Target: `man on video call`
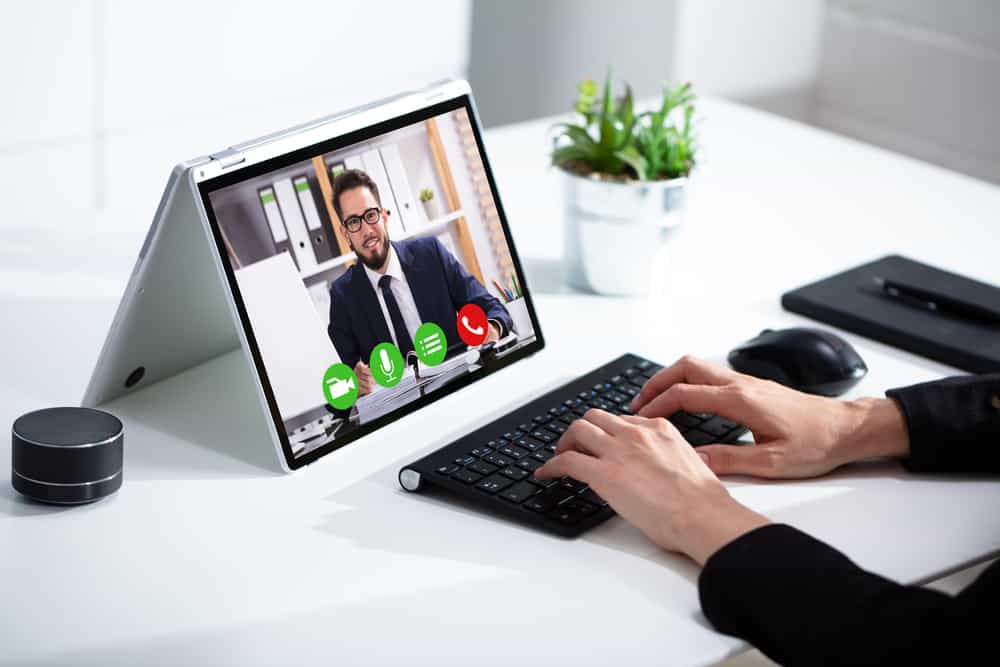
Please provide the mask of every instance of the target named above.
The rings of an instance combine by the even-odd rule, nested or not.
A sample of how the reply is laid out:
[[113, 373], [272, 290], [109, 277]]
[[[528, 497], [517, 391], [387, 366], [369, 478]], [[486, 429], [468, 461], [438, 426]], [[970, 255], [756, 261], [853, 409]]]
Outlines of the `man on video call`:
[[482, 308], [489, 321], [488, 342], [504, 337], [511, 331], [512, 321], [506, 309], [498, 299], [490, 295], [479, 281], [468, 273], [458, 260], [433, 236], [390, 242], [387, 226], [389, 212], [382, 208], [377, 185], [364, 171], [353, 169], [341, 173], [333, 183], [332, 201], [349, 243], [360, 261], [330, 285], [331, 309], [328, 333], [343, 363], [353, 367], [358, 378], [360, 395], [370, 393], [375, 385], [367, 362], [374, 347], [381, 342], [392, 341], [404, 356], [414, 349], [413, 338], [418, 327], [425, 322], [433, 322], [443, 329], [449, 346], [460, 341], [456, 326], [457, 311], [470, 302]]

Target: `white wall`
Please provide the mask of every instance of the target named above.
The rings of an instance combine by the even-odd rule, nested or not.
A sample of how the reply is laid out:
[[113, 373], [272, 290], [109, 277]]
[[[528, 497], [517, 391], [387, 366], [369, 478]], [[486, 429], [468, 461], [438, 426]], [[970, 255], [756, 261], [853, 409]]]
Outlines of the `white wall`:
[[610, 66], [616, 79], [629, 81], [638, 96], [656, 95], [672, 77], [675, 0], [475, 0], [472, 17], [469, 76], [485, 126], [490, 126], [570, 111], [575, 100], [577, 83], [586, 77], [602, 81]]
[[811, 90], [816, 74], [824, 7], [824, 0], [755, 0], [751, 2], [738, 2], [734, 0], [680, 0], [677, 4], [674, 80], [693, 82], [700, 93], [735, 99], [791, 117], [804, 120], [808, 116]]
[[821, 126], [987, 180], [1000, 183], [1000, 42], [1000, 4], [992, 0], [965, 0], [945, 3], [937, 0], [828, 0], [812, 121]]
[[420, 84], [451, 76], [466, 76], [470, 0], [430, 0], [421, 3], [312, 0], [284, 4], [255, 0], [233, 3], [174, 0], [170, 2], [126, 2], [122, 0], [10, 0], [4, 3], [4, 36], [0, 43], [0, 71], [5, 72], [5, 104], [0, 105], [0, 194], [8, 209], [0, 219], [0, 230], [45, 226], [55, 230], [90, 228], [104, 241], [113, 237], [138, 248], [172, 166], [180, 161]]

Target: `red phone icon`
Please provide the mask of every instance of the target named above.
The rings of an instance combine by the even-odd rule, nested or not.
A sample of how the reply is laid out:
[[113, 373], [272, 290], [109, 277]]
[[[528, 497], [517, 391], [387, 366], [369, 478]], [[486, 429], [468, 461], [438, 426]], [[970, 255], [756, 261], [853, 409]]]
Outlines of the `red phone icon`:
[[485, 313], [479, 306], [470, 303], [463, 306], [460, 310], [457, 317], [456, 326], [459, 335], [463, 342], [470, 346], [477, 346], [484, 343], [488, 334], [488, 321]]

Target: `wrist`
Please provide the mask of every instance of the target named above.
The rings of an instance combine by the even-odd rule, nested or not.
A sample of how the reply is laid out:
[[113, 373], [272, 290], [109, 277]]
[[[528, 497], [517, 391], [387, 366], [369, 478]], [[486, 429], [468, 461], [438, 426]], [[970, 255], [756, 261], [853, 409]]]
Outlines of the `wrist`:
[[748, 532], [770, 523], [769, 519], [739, 503], [726, 492], [725, 497], [716, 502], [708, 503], [701, 510], [692, 513], [692, 522], [683, 551], [701, 566], [704, 566], [708, 559], [720, 549]]
[[901, 410], [894, 400], [886, 398], [864, 398], [844, 403], [849, 415], [848, 421], [849, 426], [840, 444], [842, 464], [869, 458], [888, 457], [906, 457], [909, 453], [909, 438], [905, 419]]

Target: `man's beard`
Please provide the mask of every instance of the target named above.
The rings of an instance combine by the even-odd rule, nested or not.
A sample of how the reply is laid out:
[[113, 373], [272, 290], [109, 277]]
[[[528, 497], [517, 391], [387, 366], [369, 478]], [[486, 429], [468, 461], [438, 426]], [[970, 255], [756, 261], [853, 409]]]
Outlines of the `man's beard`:
[[371, 256], [366, 256], [354, 248], [354, 252], [363, 264], [374, 271], [378, 271], [384, 265], [388, 255], [390, 245], [388, 235], [384, 234], [381, 240], [381, 244], [382, 248], [381, 252]]

